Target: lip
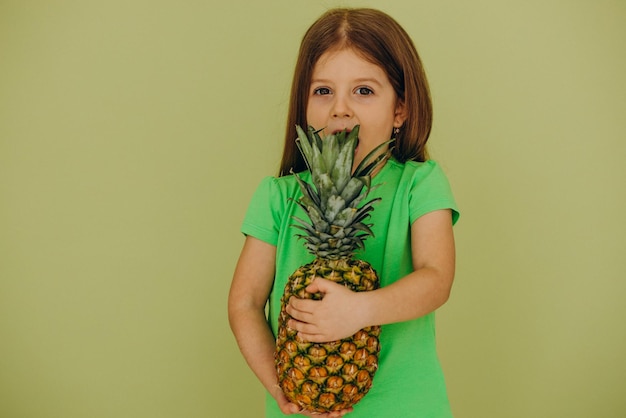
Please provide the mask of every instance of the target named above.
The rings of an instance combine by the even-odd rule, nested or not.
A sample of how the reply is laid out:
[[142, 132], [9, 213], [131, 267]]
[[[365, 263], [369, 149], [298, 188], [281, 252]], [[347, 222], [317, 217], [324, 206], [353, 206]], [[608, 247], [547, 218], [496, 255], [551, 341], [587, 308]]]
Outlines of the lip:
[[[348, 134], [353, 130], [353, 128], [343, 127], [345, 128], [331, 130], [326, 132], [330, 132], [333, 136], [345, 131], [347, 135]], [[357, 138], [354, 151], [356, 153], [359, 147], [360, 139], [361, 138]]]
[[[344, 128], [342, 129], [336, 129], [331, 131], [331, 134], [336, 135], [340, 133], [345, 131], [347, 135], [348, 134], [352, 131], [352, 128]], [[355, 152], [358, 147], [360, 140], [360, 138], [357, 138], [356, 146], [355, 147]]]
[[354, 128], [356, 125], [351, 123], [345, 124], [341, 124], [339, 123], [335, 124], [331, 123], [326, 126], [326, 131], [331, 133], [333, 134], [337, 134], [341, 132], [346, 131], [346, 133], [350, 133]]

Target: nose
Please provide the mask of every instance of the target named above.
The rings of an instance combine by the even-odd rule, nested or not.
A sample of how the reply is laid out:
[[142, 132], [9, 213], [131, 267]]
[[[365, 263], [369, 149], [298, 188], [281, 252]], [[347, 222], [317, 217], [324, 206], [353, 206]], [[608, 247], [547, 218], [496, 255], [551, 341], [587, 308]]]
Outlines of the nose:
[[348, 100], [344, 97], [336, 94], [331, 111], [331, 116], [334, 118], [349, 118], [353, 116], [353, 113]]

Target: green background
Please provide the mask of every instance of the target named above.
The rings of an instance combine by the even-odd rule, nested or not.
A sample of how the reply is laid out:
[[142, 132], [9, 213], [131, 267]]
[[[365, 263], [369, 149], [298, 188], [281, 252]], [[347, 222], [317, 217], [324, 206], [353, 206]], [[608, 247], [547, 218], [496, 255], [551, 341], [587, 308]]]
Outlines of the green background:
[[261, 417], [263, 392], [239, 354], [227, 323], [226, 300], [230, 279], [243, 238], [238, 231], [249, 197], [262, 177], [277, 171], [291, 75], [299, 41], [305, 29], [328, 7], [343, 5], [376, 6], [395, 16], [414, 38], [429, 74], [436, 113], [430, 151], [448, 173], [463, 214], [456, 230], [459, 269], [452, 299], [438, 313], [438, 342], [456, 418], [614, 418], [626, 416], [625, 238], [626, 122], [626, 4], [622, 1], [434, 1], [397, 0], [348, 2], [300, 0], [258, 1], [34, 1], [1, 0], [0, 5], [0, 417], [7, 418]]

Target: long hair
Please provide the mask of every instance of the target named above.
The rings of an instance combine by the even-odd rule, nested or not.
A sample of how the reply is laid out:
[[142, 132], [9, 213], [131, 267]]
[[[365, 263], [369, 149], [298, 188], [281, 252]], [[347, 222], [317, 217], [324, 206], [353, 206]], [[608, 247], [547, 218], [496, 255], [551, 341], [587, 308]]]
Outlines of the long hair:
[[300, 172], [307, 168], [295, 142], [296, 134], [295, 125], [306, 126], [306, 113], [313, 70], [316, 63], [325, 52], [331, 49], [350, 48], [374, 64], [382, 68], [387, 75], [399, 99], [403, 101], [407, 110], [407, 119], [397, 135], [392, 154], [399, 162], [428, 160], [426, 145], [432, 126], [432, 103], [427, 78], [419, 56], [412, 41], [406, 32], [393, 18], [378, 10], [365, 8], [339, 8], [330, 10], [321, 16], [308, 30], [302, 39], [292, 82], [284, 146], [279, 175], [288, 175], [291, 171]]

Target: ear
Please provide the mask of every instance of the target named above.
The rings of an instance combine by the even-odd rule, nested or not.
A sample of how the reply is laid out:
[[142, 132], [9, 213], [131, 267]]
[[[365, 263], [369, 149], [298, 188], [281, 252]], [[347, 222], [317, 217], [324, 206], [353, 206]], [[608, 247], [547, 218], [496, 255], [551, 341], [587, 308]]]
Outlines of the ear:
[[394, 126], [395, 128], [399, 128], [403, 125], [407, 118], [408, 114], [404, 100], [400, 99], [398, 99], [396, 105], [394, 116]]

